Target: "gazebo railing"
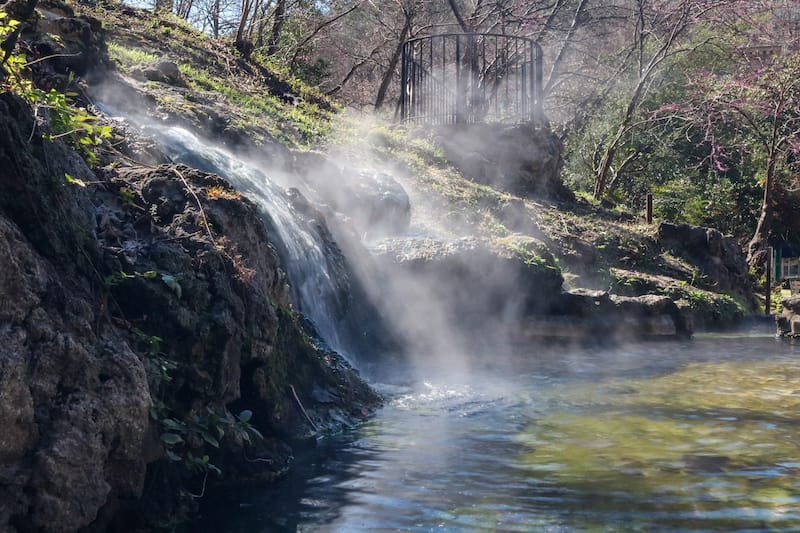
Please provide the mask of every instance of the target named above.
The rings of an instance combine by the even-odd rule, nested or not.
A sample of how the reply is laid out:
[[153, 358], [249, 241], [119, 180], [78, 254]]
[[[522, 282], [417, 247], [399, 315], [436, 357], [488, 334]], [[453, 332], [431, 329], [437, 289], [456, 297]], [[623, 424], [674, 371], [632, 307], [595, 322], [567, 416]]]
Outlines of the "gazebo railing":
[[400, 111], [402, 120], [423, 124], [469, 124], [491, 122], [542, 124], [544, 118], [542, 107], [542, 50], [536, 42], [527, 38], [496, 34], [467, 34], [449, 33], [416, 38], [405, 42], [402, 50]]

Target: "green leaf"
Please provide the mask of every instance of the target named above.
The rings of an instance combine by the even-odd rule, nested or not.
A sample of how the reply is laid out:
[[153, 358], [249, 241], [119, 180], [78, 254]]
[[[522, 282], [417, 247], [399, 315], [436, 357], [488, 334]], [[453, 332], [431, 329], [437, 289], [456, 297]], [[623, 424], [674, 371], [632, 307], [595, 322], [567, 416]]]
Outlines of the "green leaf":
[[82, 187], [86, 187], [86, 183], [79, 179], [75, 178], [73, 178], [70, 174], [66, 173], [65, 174], [65, 178], [67, 182], [68, 183]]
[[165, 444], [169, 445], [173, 445], [184, 442], [183, 438], [179, 435], [174, 433], [163, 433], [160, 438]]
[[167, 418], [161, 421], [164, 427], [172, 431], [175, 431], [181, 433], [186, 433], [186, 428], [183, 423], [172, 418]]
[[219, 448], [219, 441], [212, 435], [207, 431], [203, 429], [200, 433], [203, 439], [209, 444], [217, 448]]
[[253, 414], [251, 410], [244, 410], [239, 413], [238, 417], [240, 422], [245, 423], [249, 422], [251, 419]]
[[177, 454], [169, 450], [167, 450], [166, 455], [170, 461], [172, 461], [177, 462], [182, 460], [182, 458]]
[[105, 138], [110, 138], [112, 134], [112, 130], [111, 126], [103, 125], [97, 127], [97, 135], [98, 135], [100, 139]]
[[182, 295], [182, 288], [178, 282], [176, 277], [169, 274], [162, 274], [161, 278], [164, 283], [175, 292], [176, 296], [180, 299]]

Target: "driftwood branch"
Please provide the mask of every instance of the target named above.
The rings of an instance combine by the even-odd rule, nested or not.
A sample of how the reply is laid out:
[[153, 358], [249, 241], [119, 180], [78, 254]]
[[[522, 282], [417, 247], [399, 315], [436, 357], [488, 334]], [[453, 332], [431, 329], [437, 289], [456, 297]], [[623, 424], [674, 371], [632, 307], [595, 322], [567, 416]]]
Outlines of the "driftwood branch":
[[319, 432], [319, 429], [309, 415], [305, 409], [297, 394], [295, 389], [293, 385], [289, 384], [289, 387], [296, 402], [301, 411], [315, 432]]

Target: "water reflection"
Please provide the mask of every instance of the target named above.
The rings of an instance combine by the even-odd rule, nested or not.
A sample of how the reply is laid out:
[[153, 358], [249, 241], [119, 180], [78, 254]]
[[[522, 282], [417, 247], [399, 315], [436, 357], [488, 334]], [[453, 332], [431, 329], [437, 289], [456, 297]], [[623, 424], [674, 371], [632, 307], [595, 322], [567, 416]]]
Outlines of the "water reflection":
[[765, 337], [716, 337], [684, 343], [647, 344], [600, 352], [575, 349], [565, 353], [553, 348], [497, 364], [470, 383], [433, 382], [397, 393], [376, 418], [352, 433], [325, 441], [291, 477], [274, 487], [251, 488], [207, 507], [203, 523], [221, 531], [740, 531], [800, 530], [800, 347]]

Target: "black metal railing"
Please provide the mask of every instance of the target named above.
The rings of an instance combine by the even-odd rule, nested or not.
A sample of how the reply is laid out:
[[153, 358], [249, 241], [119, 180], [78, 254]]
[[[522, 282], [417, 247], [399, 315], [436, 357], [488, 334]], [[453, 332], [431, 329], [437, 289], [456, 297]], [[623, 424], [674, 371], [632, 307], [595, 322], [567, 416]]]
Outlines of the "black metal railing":
[[402, 49], [400, 114], [404, 121], [428, 124], [469, 124], [491, 122], [542, 124], [544, 119], [542, 107], [542, 50], [536, 42], [527, 38], [496, 34], [466, 34], [448, 33], [417, 38], [406, 41]]

